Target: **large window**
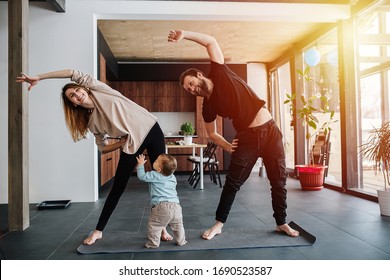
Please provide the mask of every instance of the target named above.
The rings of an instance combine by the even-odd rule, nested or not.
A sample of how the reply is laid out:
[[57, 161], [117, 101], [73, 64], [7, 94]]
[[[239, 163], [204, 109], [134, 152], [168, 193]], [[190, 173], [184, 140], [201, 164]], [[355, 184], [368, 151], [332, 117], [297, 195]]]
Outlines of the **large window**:
[[[373, 128], [379, 127], [383, 121], [389, 119], [389, 93], [390, 45], [390, 7], [385, 5], [373, 9], [357, 18], [356, 22], [357, 56], [359, 69], [358, 74], [360, 88], [358, 97], [359, 111], [358, 125], [360, 134], [359, 141], [359, 145], [364, 144]], [[359, 160], [360, 180], [360, 189], [366, 192], [376, 194], [376, 189], [384, 187], [384, 179], [381, 173], [375, 170], [373, 164], [364, 158]]]
[[[373, 128], [379, 127], [382, 123], [390, 119], [390, 0], [386, 1], [379, 1], [371, 5], [368, 11], [359, 13], [353, 20], [355, 31], [354, 36], [349, 32], [352, 21], [345, 25], [340, 23], [341, 32], [348, 32], [344, 38], [338, 37], [337, 27], [326, 34], [319, 36], [301, 50], [301, 55], [296, 56], [292, 62], [276, 66], [270, 73], [270, 81], [272, 102], [274, 115], [284, 135], [288, 167], [293, 169], [295, 164], [303, 164], [303, 152], [309, 150], [304, 148], [305, 130], [296, 126], [291, 129], [289, 107], [283, 103], [287, 93], [299, 91], [307, 97], [314, 96], [329, 96], [329, 110], [334, 111], [334, 118], [337, 122], [332, 125], [331, 138], [331, 150], [328, 166], [328, 174], [324, 181], [329, 185], [366, 193], [370, 196], [376, 195], [376, 190], [384, 186], [384, 179], [380, 171], [374, 169], [373, 163], [360, 156], [358, 147], [366, 142]], [[298, 78], [293, 81], [297, 89], [291, 89], [290, 76], [300, 76], [296, 73], [290, 73], [290, 69], [299, 69], [304, 72], [307, 66], [311, 66], [309, 75], [313, 82], [304, 82]], [[312, 48], [319, 52], [316, 62], [313, 66], [305, 60], [305, 56]], [[351, 52], [347, 49], [343, 49], [340, 56], [343, 63], [339, 65], [339, 46], [346, 48], [356, 46]], [[346, 94], [341, 100], [348, 102], [345, 108], [340, 108], [340, 94]], [[342, 159], [341, 146], [344, 142], [347, 153]], [[340, 138], [343, 130], [349, 133], [344, 140]], [[353, 38], [353, 42], [338, 42], [338, 40], [348, 40]], [[317, 116], [323, 123], [321, 112]], [[345, 115], [346, 119], [341, 122], [340, 118]], [[343, 123], [348, 127], [340, 128]], [[339, 67], [343, 74], [339, 76]], [[290, 65], [294, 60], [297, 65]], [[340, 83], [343, 91], [340, 93]], [[317, 102], [314, 107], [320, 107]], [[342, 182], [347, 183], [343, 187]]]
[[[307, 98], [314, 95], [330, 97], [329, 102], [329, 110], [335, 111], [332, 127], [330, 142], [331, 142], [331, 155], [330, 153], [326, 183], [341, 187], [341, 157], [340, 134], [340, 115], [338, 69], [338, 48], [337, 33], [336, 29], [318, 39], [313, 46], [308, 46], [307, 50], [314, 47], [318, 51], [320, 59], [317, 64], [311, 67], [309, 74], [311, 82], [304, 85], [303, 91]], [[286, 153], [286, 164], [289, 169], [294, 169], [296, 164], [302, 164], [305, 162], [295, 162], [296, 147], [301, 147], [306, 143], [295, 143], [294, 131], [302, 121], [294, 119], [290, 111], [290, 107], [285, 104], [286, 94], [290, 94], [297, 92], [291, 88], [291, 82], [290, 63], [286, 63], [273, 70], [270, 74], [270, 78], [271, 92], [274, 116], [284, 136], [284, 145]], [[319, 113], [317, 115], [320, 125], [330, 116]], [[308, 66], [303, 62], [303, 67], [302, 72]], [[300, 152], [305, 152], [307, 149], [300, 148]], [[297, 99], [300, 94], [296, 93]], [[301, 83], [305, 79], [300, 79]], [[314, 105], [318, 108], [318, 103]], [[314, 136], [317, 132], [312, 132]], [[297, 75], [298, 71], [294, 74]]]
[[[306, 81], [304, 89], [307, 99], [314, 95], [318, 97], [326, 97], [329, 101], [329, 111], [334, 111], [333, 123], [331, 124], [330, 139], [330, 153], [328, 167], [328, 172], [324, 182], [332, 185], [341, 187], [342, 175], [341, 161], [340, 130], [340, 113], [339, 90], [338, 49], [337, 30], [335, 29], [317, 39], [314, 45], [308, 47], [303, 54], [303, 58], [305, 58], [305, 54], [311, 49], [316, 49], [319, 53], [319, 62], [310, 68], [309, 76], [310, 76], [311, 81]], [[329, 114], [316, 113], [320, 127], [324, 122], [329, 121]], [[322, 101], [318, 98], [314, 106], [319, 109], [322, 105], [317, 103]], [[303, 68], [308, 67], [307, 63], [303, 63]]]

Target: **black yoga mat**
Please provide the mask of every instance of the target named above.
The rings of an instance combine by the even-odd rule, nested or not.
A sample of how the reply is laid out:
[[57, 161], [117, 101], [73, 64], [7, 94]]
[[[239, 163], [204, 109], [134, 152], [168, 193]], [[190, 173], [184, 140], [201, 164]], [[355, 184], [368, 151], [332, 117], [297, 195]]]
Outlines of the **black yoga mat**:
[[174, 241], [166, 242], [161, 242], [159, 248], [151, 249], [145, 248], [144, 245], [147, 241], [146, 232], [138, 231], [140, 232], [104, 232], [104, 238], [91, 245], [80, 245], [77, 249], [78, 253], [85, 254], [112, 253], [151, 252], [176, 251], [212, 250], [225, 249], [256, 248], [308, 246], [314, 244], [316, 238], [312, 235], [293, 222], [288, 223], [293, 228], [299, 230], [300, 234], [298, 237], [290, 237], [283, 233], [279, 233], [272, 229], [256, 229], [252, 228], [238, 229], [234, 229], [224, 228], [222, 233], [209, 240], [205, 240], [201, 238], [202, 230], [186, 229], [186, 238], [188, 243], [183, 246], [176, 245]]

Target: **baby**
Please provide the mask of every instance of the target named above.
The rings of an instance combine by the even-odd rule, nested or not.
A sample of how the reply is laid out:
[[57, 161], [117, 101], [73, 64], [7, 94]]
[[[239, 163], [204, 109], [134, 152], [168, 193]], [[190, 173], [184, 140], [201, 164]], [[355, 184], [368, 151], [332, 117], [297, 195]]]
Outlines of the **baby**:
[[154, 171], [145, 172], [144, 165], [146, 162], [144, 154], [140, 154], [137, 158], [137, 175], [140, 180], [148, 183], [150, 192], [151, 203], [152, 207], [147, 226], [148, 241], [144, 246], [148, 248], [158, 248], [160, 244], [161, 234], [168, 224], [173, 231], [176, 243], [181, 246], [186, 244], [185, 233], [183, 222], [182, 209], [179, 203], [179, 199], [177, 195], [176, 187], [177, 183], [175, 175], [173, 174], [177, 166], [177, 161], [173, 156], [166, 154], [161, 154], [153, 164]]

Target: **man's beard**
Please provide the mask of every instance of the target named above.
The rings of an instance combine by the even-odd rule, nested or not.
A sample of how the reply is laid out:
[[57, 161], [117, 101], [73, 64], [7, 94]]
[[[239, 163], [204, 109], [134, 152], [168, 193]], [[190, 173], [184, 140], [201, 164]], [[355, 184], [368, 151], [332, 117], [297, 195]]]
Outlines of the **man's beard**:
[[209, 92], [208, 93], [208, 88], [206, 82], [204, 80], [200, 80], [199, 86], [200, 90], [200, 92], [197, 92], [197, 96], [203, 97], [207, 97]]

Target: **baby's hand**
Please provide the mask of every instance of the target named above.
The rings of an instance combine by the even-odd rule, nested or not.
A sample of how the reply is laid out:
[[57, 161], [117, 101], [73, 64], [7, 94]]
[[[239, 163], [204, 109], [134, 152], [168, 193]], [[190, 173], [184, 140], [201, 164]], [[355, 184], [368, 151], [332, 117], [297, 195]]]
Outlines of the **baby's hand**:
[[141, 154], [137, 157], [136, 158], [139, 166], [140, 165], [144, 165], [147, 161], [146, 159], [145, 161], [145, 155]]

